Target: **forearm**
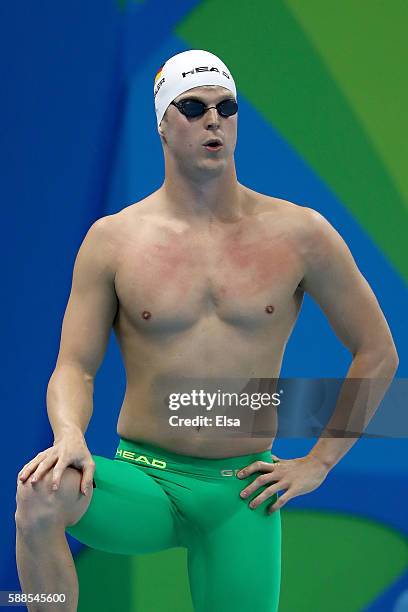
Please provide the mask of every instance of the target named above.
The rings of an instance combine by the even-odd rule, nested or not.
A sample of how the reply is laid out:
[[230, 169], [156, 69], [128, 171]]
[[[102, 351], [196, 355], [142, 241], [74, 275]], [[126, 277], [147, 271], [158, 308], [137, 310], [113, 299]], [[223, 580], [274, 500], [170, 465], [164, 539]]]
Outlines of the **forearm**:
[[398, 358], [393, 350], [381, 356], [377, 353], [370, 353], [358, 352], [354, 357], [340, 392], [335, 409], [330, 419], [317, 442], [308, 454], [319, 459], [328, 470], [335, 466], [362, 434], [375, 413], [394, 377], [398, 364]]
[[84, 435], [92, 415], [93, 409], [93, 393], [94, 383], [93, 379], [78, 366], [70, 364], [61, 364], [56, 367], [49, 381], [46, 394], [47, 412], [54, 435], [55, 439], [60, 438], [68, 433], [76, 432]]

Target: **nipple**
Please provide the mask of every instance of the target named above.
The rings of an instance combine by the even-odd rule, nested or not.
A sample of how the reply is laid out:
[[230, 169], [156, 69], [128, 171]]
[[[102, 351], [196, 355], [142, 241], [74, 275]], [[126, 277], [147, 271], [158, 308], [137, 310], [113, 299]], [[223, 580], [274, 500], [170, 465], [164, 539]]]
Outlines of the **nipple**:
[[143, 319], [147, 320], [151, 318], [151, 314], [150, 312], [145, 310], [146, 311], [143, 311], [142, 315], [141, 315]]
[[272, 305], [268, 305], [265, 307], [265, 311], [269, 314], [273, 313], [274, 311], [274, 306]]

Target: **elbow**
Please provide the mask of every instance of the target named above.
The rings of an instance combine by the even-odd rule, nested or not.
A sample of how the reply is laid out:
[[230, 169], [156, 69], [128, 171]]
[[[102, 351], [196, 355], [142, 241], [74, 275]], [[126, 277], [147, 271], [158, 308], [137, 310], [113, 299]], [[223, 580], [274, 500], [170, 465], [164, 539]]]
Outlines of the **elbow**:
[[57, 363], [48, 383], [48, 387], [50, 387], [56, 382], [60, 382], [62, 378], [64, 381], [67, 377], [71, 378], [80, 379], [89, 384], [89, 383], [93, 385], [95, 377], [95, 373], [91, 372], [87, 369], [81, 364], [77, 362], [73, 362], [63, 361], [59, 360]]
[[394, 377], [399, 365], [399, 358], [395, 346], [387, 351], [381, 355], [381, 363], [382, 375]]
[[385, 378], [394, 377], [399, 365], [399, 357], [394, 343], [386, 348], [383, 346], [375, 348], [357, 350], [353, 355], [353, 359], [356, 358], [362, 359], [376, 374], [374, 374], [380, 378], [385, 377]]
[[391, 342], [385, 354], [385, 360], [389, 368], [395, 373], [398, 368], [399, 364], [399, 358], [398, 353], [396, 347], [394, 343], [391, 338]]
[[390, 357], [390, 361], [395, 373], [397, 371], [399, 364], [399, 356], [394, 346], [394, 350], [392, 353]]

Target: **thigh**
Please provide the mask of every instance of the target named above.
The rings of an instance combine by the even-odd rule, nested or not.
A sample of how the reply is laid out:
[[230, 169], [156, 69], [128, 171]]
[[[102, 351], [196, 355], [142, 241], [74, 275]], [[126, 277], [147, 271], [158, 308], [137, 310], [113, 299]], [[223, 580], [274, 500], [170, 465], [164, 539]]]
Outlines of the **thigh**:
[[190, 586], [195, 612], [246, 612], [251, 609], [261, 612], [276, 612], [278, 609], [281, 573], [281, 523], [280, 510], [268, 516], [262, 506], [253, 511], [243, 505], [236, 514], [214, 530], [195, 536], [188, 550], [188, 567]]
[[96, 465], [94, 476], [95, 486], [89, 507], [77, 523], [66, 528], [69, 534], [88, 546], [103, 551], [121, 554], [132, 554], [153, 552], [177, 545], [177, 540], [173, 512], [170, 500], [158, 483], [140, 468], [125, 462], [107, 458], [96, 455], [92, 455]]

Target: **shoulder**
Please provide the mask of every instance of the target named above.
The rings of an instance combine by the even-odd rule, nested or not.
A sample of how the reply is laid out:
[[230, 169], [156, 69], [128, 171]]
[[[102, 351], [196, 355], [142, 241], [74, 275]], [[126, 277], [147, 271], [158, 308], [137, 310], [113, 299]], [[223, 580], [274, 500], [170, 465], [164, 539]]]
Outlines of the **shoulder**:
[[267, 210], [276, 211], [280, 217], [284, 220], [298, 242], [301, 249], [307, 251], [311, 249], [315, 252], [318, 247], [324, 249], [331, 242], [341, 236], [334, 227], [323, 215], [313, 208], [303, 204], [299, 204], [281, 199], [269, 197], [265, 207]]
[[124, 237], [128, 235], [130, 230], [134, 227], [135, 223], [139, 223], [145, 215], [148, 208], [149, 197], [126, 206], [117, 212], [112, 214], [106, 215], [97, 219], [89, 228], [88, 233], [98, 240], [104, 245], [108, 247], [113, 247], [121, 243]]
[[295, 203], [295, 202], [271, 196], [266, 196], [263, 194], [259, 194], [259, 203], [262, 207], [264, 211], [276, 214], [287, 221], [293, 224], [294, 228], [300, 231], [312, 231], [317, 229], [322, 223], [327, 222], [323, 216], [319, 212], [304, 204]]
[[111, 227], [113, 232], [119, 240], [124, 237], [129, 236], [129, 232], [134, 236], [141, 227], [152, 222], [158, 215], [158, 210], [160, 207], [160, 198], [157, 192], [153, 192], [145, 197], [123, 208], [115, 214], [105, 218]]
[[297, 226], [299, 248], [306, 262], [311, 265], [321, 268], [327, 267], [335, 257], [349, 258], [351, 254], [347, 245], [341, 235], [337, 230], [322, 214], [310, 207], [303, 207], [302, 213], [298, 227]]
[[89, 228], [84, 239], [83, 244], [87, 243], [100, 250], [106, 252], [110, 251], [114, 248], [116, 234], [120, 225], [118, 214], [114, 214], [112, 215], [107, 215], [99, 218], [94, 221]]
[[118, 213], [110, 214], [97, 218], [89, 227], [83, 239], [77, 254], [77, 261], [82, 262], [87, 260], [91, 262], [93, 266], [98, 266], [99, 269], [108, 271], [113, 274], [116, 272], [118, 258], [122, 241], [126, 226], [126, 217], [120, 210]]
[[261, 215], [264, 221], [268, 222], [272, 225], [279, 226], [280, 229], [285, 228], [287, 233], [289, 234], [301, 245], [307, 246], [307, 244], [321, 238], [334, 229], [322, 214], [310, 207], [280, 198], [257, 193], [255, 199], [257, 213]]
[[310, 268], [321, 270], [325, 269], [336, 257], [343, 258], [350, 258], [351, 254], [349, 249], [340, 234], [335, 228], [321, 213], [309, 206], [274, 197], [257, 194], [257, 210], [264, 225], [270, 228], [271, 235], [284, 237], [302, 261], [305, 269]]

